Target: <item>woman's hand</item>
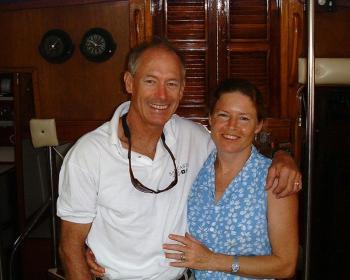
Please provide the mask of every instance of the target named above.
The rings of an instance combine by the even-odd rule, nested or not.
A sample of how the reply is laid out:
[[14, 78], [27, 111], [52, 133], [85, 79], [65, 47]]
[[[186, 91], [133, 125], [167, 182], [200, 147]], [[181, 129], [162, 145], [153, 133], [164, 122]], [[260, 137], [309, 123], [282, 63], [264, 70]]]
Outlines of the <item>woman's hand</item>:
[[105, 269], [99, 265], [97, 263], [94, 255], [91, 249], [89, 248], [87, 248], [85, 252], [85, 258], [91, 273], [96, 277], [103, 277], [105, 272]]
[[183, 236], [173, 234], [169, 235], [169, 239], [173, 240], [178, 242], [178, 244], [164, 244], [162, 249], [174, 251], [176, 252], [165, 252], [166, 258], [172, 259], [177, 261], [171, 262], [170, 263], [171, 266], [178, 267], [184, 267], [196, 269], [201, 270], [208, 270], [212, 268], [212, 264], [214, 263], [215, 253], [211, 252], [207, 247], [190, 235], [187, 233]]

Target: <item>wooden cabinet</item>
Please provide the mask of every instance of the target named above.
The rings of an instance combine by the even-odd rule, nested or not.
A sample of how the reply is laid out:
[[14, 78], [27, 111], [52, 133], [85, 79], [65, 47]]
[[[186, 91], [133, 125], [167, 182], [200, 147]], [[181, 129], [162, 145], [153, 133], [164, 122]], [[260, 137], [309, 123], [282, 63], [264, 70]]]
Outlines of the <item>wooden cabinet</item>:
[[[15, 143], [14, 134], [14, 110], [15, 104], [14, 106], [13, 83], [13, 75], [9, 73], [0, 73], [0, 143], [1, 147], [8, 147], [8, 150], [11, 150]], [[11, 160], [10, 158], [6, 160]]]
[[[9, 4], [0, 4], [0, 33], [2, 38], [6, 38], [6, 44], [2, 44], [0, 48], [0, 68], [25, 68], [34, 70], [33, 81], [36, 118], [56, 118], [59, 141], [74, 141], [86, 132], [95, 128], [110, 118], [116, 106], [128, 98], [123, 89], [122, 74], [124, 70], [126, 56], [129, 50], [129, 4], [127, 0], [55, 0], [51, 1], [37, 0], [32, 0]], [[88, 61], [82, 54], [79, 48], [84, 34], [89, 30], [96, 27], [106, 29], [112, 36], [117, 45], [116, 50], [111, 58], [101, 63]], [[69, 35], [75, 48], [71, 57], [63, 63], [49, 63], [39, 54], [38, 47], [45, 33], [54, 29], [60, 29]]]
[[[11, 209], [5, 210], [17, 214], [17, 223], [12, 225], [11, 231], [11, 235], [8, 242], [14, 242], [19, 233], [17, 229], [22, 230], [24, 227], [30, 214], [26, 210], [29, 204], [25, 200], [24, 177], [24, 161], [23, 144], [25, 141], [29, 142], [29, 119], [35, 116], [32, 80], [32, 73], [23, 69], [0, 69], [0, 81], [1, 85], [0, 106], [0, 160], [1, 164], [5, 163], [14, 165], [14, 174], [15, 182], [12, 184], [8, 194], [13, 200], [10, 205]], [[8, 264], [6, 261], [4, 268], [5, 279], [9, 279], [8, 272]], [[4, 258], [8, 261], [10, 250], [12, 246], [8, 246], [6, 254]]]
[[303, 4], [298, 1], [256, 0], [213, 0], [167, 1], [153, 0], [151, 6], [152, 23], [146, 24], [152, 26], [153, 34], [166, 37], [181, 50], [185, 57], [187, 74], [185, 94], [178, 110], [179, 114], [207, 125], [207, 113], [206, 106], [210, 98], [210, 93], [220, 81], [227, 77], [244, 78], [253, 82], [263, 94], [265, 107], [271, 119], [264, 125], [274, 142], [269, 145], [293, 150], [294, 136], [294, 125], [297, 113], [296, 90], [296, 67], [297, 59], [302, 47]]

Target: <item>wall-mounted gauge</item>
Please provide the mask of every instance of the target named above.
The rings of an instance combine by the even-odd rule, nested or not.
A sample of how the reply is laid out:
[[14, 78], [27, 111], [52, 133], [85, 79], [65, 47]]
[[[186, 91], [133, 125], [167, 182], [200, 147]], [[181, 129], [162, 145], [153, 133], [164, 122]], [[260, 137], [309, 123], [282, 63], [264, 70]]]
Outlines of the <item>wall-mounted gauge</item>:
[[92, 28], [85, 33], [83, 37], [80, 45], [80, 49], [83, 55], [89, 60], [95, 62], [100, 62], [108, 60], [114, 53], [116, 49], [116, 44], [113, 39], [112, 35], [106, 30], [102, 28]]
[[72, 55], [74, 51], [74, 46], [70, 37], [65, 31], [58, 29], [52, 29], [47, 32], [43, 35], [42, 39], [39, 45], [39, 51], [42, 57], [51, 63], [62, 63], [69, 59]]

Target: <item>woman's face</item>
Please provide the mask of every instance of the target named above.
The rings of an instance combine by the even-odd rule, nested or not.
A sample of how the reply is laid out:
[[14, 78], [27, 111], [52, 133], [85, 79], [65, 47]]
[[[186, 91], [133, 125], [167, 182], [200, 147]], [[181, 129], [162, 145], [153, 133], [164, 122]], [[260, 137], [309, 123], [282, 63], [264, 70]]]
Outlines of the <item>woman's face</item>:
[[237, 91], [223, 94], [218, 100], [210, 117], [209, 120], [211, 127], [211, 132], [212, 138], [217, 148], [218, 152], [223, 153], [231, 153], [250, 152], [252, 142], [253, 142], [255, 134], [261, 130], [263, 123], [258, 121], [256, 108], [252, 100], [247, 96]]

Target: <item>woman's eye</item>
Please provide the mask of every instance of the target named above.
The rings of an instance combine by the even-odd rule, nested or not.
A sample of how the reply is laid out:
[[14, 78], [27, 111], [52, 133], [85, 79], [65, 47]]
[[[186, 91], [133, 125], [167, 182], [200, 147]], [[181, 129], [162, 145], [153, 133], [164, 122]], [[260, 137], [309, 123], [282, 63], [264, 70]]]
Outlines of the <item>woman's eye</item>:
[[249, 121], [249, 118], [245, 116], [242, 116], [241, 115], [240, 120], [245, 121]]
[[220, 112], [216, 114], [216, 117], [224, 119], [229, 118], [229, 115], [225, 113], [220, 113]]

